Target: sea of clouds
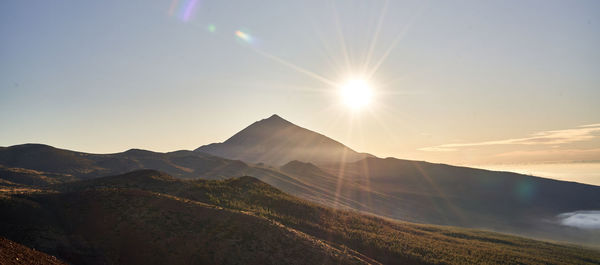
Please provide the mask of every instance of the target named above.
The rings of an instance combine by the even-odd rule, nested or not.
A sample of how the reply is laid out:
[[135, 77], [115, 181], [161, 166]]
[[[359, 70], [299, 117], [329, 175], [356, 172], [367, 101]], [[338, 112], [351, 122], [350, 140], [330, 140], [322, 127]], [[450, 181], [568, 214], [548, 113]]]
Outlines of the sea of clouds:
[[561, 224], [566, 226], [575, 227], [583, 229], [600, 229], [600, 211], [595, 210], [591, 211], [580, 211], [570, 212], [564, 213], [557, 215], [558, 221]]

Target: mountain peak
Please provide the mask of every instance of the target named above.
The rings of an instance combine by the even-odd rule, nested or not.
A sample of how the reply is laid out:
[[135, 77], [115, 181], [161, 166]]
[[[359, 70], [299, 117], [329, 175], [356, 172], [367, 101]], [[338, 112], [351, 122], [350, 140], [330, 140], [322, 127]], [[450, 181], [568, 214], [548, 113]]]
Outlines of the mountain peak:
[[299, 160], [318, 164], [325, 163], [332, 163], [340, 161], [355, 161], [370, 155], [358, 153], [338, 142], [323, 135], [296, 125], [282, 118], [277, 113], [267, 118], [253, 123], [224, 142], [202, 146], [195, 150], [222, 157], [254, 163], [260, 162], [276, 166], [282, 165], [293, 160]]
[[269, 117], [265, 119], [263, 119], [254, 123], [253, 125], [256, 124], [263, 125], [261, 124], [281, 125], [285, 126], [294, 125], [294, 124], [284, 119], [280, 116], [276, 114], [274, 114]]
[[272, 119], [270, 120], [275, 119], [280, 119], [284, 120], [283, 118], [276, 114], [271, 115], [269, 118], [266, 119]]

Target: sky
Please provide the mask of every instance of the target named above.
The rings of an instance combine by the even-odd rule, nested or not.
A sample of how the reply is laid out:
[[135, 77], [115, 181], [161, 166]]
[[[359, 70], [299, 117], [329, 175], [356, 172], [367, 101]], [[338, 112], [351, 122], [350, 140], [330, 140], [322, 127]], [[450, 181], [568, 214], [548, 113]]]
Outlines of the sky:
[[[382, 157], [393, 157], [463, 165], [591, 162], [600, 160], [600, 1], [265, 1], [158, 0], [104, 1], [26, 1], [8, 0], [0, 2], [0, 147], [28, 143], [45, 143], [56, 147], [94, 153], [112, 153], [138, 147], [156, 151], [191, 150], [208, 143], [221, 142], [253, 122], [277, 114], [298, 125], [322, 133], [355, 149]], [[341, 103], [339, 84], [358, 78], [366, 79], [373, 90], [373, 97], [369, 104], [357, 110]]]

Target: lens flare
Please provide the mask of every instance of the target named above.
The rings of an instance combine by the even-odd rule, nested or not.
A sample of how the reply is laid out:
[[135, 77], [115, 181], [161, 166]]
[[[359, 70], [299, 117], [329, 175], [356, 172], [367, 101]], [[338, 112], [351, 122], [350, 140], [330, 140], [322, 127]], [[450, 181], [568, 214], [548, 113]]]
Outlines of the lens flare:
[[211, 33], [214, 33], [216, 30], [216, 26], [214, 24], [210, 24], [207, 26], [207, 30]]
[[239, 30], [238, 29], [235, 33], [236, 36], [241, 39], [248, 43], [252, 42], [252, 37], [248, 34]]
[[168, 13], [169, 16], [173, 16], [178, 5], [179, 0], [172, 0]]
[[184, 12], [182, 16], [183, 21], [187, 21], [186, 22], [190, 20], [193, 13], [198, 2], [198, 0], [192, 0], [188, 1], [185, 7]]

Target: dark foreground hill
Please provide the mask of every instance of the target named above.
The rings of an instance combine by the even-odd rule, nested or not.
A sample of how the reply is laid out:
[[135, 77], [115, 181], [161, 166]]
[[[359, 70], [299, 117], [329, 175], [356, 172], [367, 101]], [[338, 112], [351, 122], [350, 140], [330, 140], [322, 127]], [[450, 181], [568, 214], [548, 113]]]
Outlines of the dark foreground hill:
[[600, 260], [600, 252], [576, 246], [550, 243], [481, 231], [394, 221], [350, 211], [338, 210], [321, 206], [290, 196], [252, 177], [246, 177], [223, 180], [180, 180], [158, 171], [144, 170], [121, 175], [55, 185], [43, 191], [17, 194], [4, 193], [0, 201], [0, 235], [19, 243], [55, 256], [74, 264], [356, 264], [362, 263], [405, 264], [597, 264]]
[[[75, 264], [312, 264], [358, 264], [366, 262], [343, 247], [334, 247], [306, 234], [249, 212], [234, 210], [153, 191], [133, 188], [137, 186], [178, 183], [174, 178], [152, 171], [134, 172], [135, 178], [128, 175], [118, 180], [75, 191], [63, 193], [43, 193], [6, 197], [0, 202], [0, 207], [3, 214], [0, 223], [0, 234], [26, 245], [57, 256], [66, 261]], [[127, 185], [131, 188], [110, 188], [113, 182], [114, 186]]]
[[67, 264], [54, 257], [49, 255], [35, 250], [22, 245], [18, 243], [14, 242], [0, 236], [0, 264], [5, 265], [18, 265], [22, 264], [41, 265], [63, 265]]

